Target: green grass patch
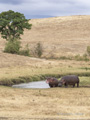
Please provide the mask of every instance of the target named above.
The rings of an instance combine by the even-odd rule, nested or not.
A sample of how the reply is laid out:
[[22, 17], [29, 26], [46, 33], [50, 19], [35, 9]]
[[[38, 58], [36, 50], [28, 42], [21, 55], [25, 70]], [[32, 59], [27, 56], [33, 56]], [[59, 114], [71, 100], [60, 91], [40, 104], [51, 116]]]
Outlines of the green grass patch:
[[80, 79], [80, 86], [87, 86], [85, 87], [89, 86], [90, 88], [90, 77], [88, 77], [82, 76], [84, 77], [79, 77]]

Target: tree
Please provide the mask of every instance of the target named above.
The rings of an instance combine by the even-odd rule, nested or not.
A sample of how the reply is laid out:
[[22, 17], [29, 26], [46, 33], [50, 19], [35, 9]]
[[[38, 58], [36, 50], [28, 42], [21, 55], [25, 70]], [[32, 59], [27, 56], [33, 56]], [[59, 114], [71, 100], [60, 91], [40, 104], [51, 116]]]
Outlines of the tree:
[[[5, 39], [10, 42], [11, 40], [12, 42], [12, 46], [14, 42], [15, 45], [15, 40], [17, 40], [21, 39], [20, 35], [23, 34], [25, 27], [27, 29], [31, 29], [32, 24], [29, 24], [28, 21], [30, 21], [26, 19], [24, 15], [18, 12], [15, 12], [11, 10], [10, 10], [6, 12], [2, 12], [0, 15], [0, 29], [1, 37]], [[19, 43], [20, 46], [20, 42], [16, 42]], [[11, 48], [12, 50], [12, 47]]]
[[8, 41], [11, 40], [13, 40], [17, 38], [18, 39], [20, 39], [20, 35], [23, 34], [24, 28], [29, 29], [31, 29], [31, 24], [28, 23], [29, 20], [25, 19], [25, 16], [22, 14], [18, 12], [15, 12], [11, 10], [10, 10], [6, 12], [2, 12], [0, 15], [0, 28], [1, 36]]

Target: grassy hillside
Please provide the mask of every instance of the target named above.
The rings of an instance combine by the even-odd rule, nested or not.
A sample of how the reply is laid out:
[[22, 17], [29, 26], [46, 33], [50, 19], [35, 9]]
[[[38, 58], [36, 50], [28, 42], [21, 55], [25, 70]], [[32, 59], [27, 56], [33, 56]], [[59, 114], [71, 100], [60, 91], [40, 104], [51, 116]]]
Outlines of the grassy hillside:
[[84, 55], [82, 54], [86, 53], [86, 48], [89, 44], [90, 46], [90, 16], [69, 16], [65, 17], [58, 17], [42, 19], [33, 19], [29, 22], [33, 24], [32, 29], [33, 30], [28, 31], [27, 29], [22, 37], [22, 43], [24, 46], [27, 42], [30, 46], [32, 46], [38, 42], [41, 42], [43, 46], [44, 50], [44, 56], [52, 56], [50, 55], [58, 56], [59, 58], [60, 54], [62, 57], [62, 54], [66, 56], [67, 55], [75, 55], [79, 54]]
[[[22, 46], [25, 46], [27, 43], [30, 47], [28, 48], [32, 49], [38, 42], [42, 43], [44, 51], [43, 56], [48, 57], [52, 56], [57, 57], [59, 57], [63, 55], [65, 56], [68, 55], [75, 55], [80, 54], [82, 55], [87, 52], [86, 51], [87, 46], [90, 45], [90, 16], [88, 15], [84, 16], [74, 16], [60, 17], [56, 17], [40, 19], [34, 19], [30, 20], [30, 23], [33, 25], [31, 30], [26, 30], [24, 31], [24, 35], [22, 35]], [[4, 47], [5, 41], [1, 39], [0, 40], [0, 49], [1, 51]]]

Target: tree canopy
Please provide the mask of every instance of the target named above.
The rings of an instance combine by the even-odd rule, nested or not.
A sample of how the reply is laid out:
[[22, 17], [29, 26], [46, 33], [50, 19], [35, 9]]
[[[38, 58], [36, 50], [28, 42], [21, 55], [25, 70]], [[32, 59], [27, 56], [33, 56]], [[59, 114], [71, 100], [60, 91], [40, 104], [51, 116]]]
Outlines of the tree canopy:
[[30, 21], [26, 19], [24, 15], [18, 12], [15, 12], [11, 10], [10, 10], [6, 12], [2, 12], [0, 15], [0, 30], [2, 38], [6, 39], [7, 41], [11, 40], [12, 41], [15, 39], [20, 39], [20, 35], [23, 34], [25, 27], [27, 29], [31, 29], [32, 24], [29, 24], [28, 21]]

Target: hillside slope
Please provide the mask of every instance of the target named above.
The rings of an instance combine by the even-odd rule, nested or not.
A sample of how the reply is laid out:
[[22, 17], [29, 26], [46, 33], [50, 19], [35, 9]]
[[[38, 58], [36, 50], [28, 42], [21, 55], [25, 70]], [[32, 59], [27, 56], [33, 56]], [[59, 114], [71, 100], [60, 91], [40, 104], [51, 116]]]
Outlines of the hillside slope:
[[[86, 51], [87, 46], [90, 45], [90, 16], [88, 15], [84, 16], [76, 16], [58, 17], [48, 18], [38, 19], [34, 19], [30, 20], [30, 23], [32, 23], [32, 29], [30, 30], [25, 30], [24, 35], [22, 35], [22, 45], [25, 46], [28, 42], [28, 44], [30, 47], [30, 49], [34, 49], [33, 48], [38, 42], [42, 43], [44, 51], [43, 56], [56, 56], [58, 57], [64, 55], [62, 56], [71, 55], [75, 55], [80, 54], [82, 55], [87, 52]], [[5, 41], [2, 41], [2, 39], [0, 39], [0, 49], [2, 50], [4, 47]]]
[[47, 56], [51, 56], [49, 55], [54, 54], [54, 56], [66, 55], [77, 54], [81, 54], [81, 55], [85, 53], [86, 52], [86, 48], [89, 44], [90, 46], [90, 16], [68, 16], [66, 17], [58, 17], [42, 19], [33, 19], [29, 22], [33, 24], [31, 31], [26, 30], [23, 36], [22, 37], [23, 40], [22, 41], [23, 44], [27, 43], [31, 46], [37, 42], [41, 42], [43, 46], [44, 50], [44, 55]]

